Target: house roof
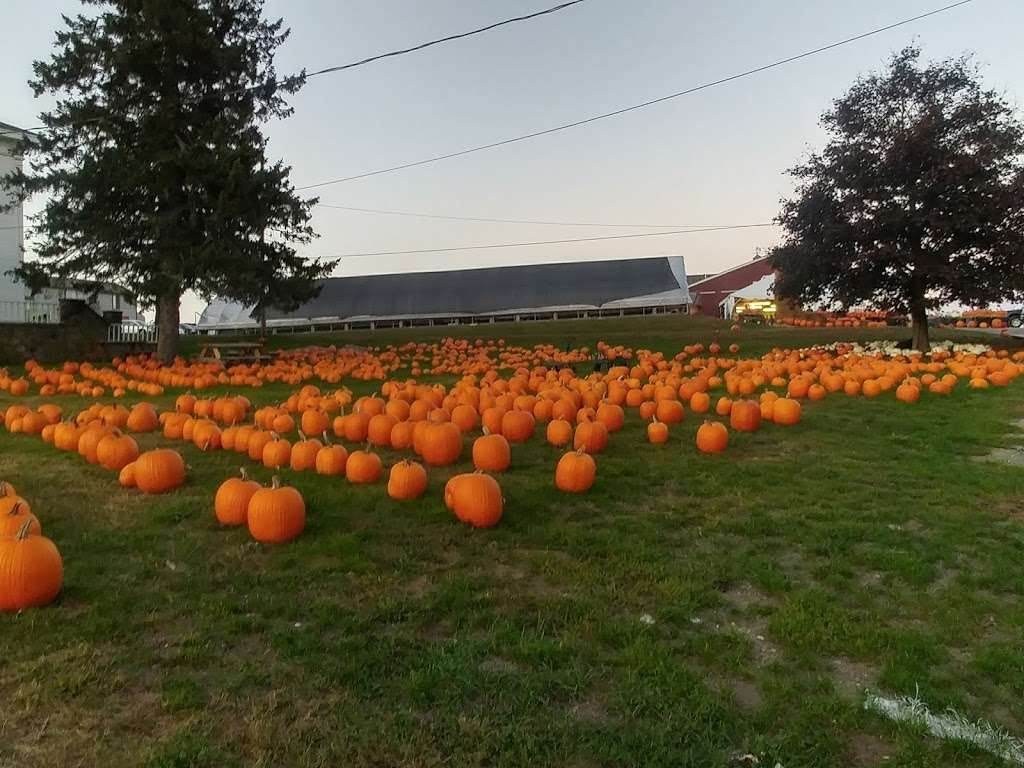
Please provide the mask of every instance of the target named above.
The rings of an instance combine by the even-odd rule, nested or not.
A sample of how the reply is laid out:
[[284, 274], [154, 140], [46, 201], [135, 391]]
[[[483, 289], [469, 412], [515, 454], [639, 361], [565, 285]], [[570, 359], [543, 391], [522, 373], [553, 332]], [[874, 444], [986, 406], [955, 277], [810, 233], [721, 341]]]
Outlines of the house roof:
[[13, 125], [0, 121], [0, 139], [6, 139], [12, 143], [21, 140], [36, 141], [38, 138], [36, 134]]
[[684, 263], [681, 256], [540, 264], [461, 270], [330, 278], [323, 281], [320, 295], [293, 312], [267, 311], [268, 319], [291, 318], [409, 317], [451, 315], [474, 315], [562, 308], [596, 308], [635, 298], [662, 294], [657, 303], [687, 303], [689, 299]]
[[723, 277], [761, 262], [765, 262], [770, 259], [770, 255], [765, 255], [739, 264], [735, 266], [717, 273], [712, 274], [690, 284], [690, 289], [698, 289], [703, 283]]

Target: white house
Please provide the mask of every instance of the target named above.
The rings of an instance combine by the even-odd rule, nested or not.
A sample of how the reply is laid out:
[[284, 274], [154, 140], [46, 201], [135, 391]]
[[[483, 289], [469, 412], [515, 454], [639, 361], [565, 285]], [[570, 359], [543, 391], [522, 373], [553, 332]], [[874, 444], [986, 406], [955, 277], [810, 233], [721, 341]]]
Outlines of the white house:
[[[86, 300], [94, 311], [101, 315], [109, 311], [121, 312], [124, 320], [134, 320], [138, 318], [136, 299], [127, 289], [112, 283], [98, 283], [86, 280], [59, 280], [34, 296], [27, 296], [25, 287], [7, 273], [22, 263], [24, 255], [24, 207], [19, 203], [4, 213], [0, 213], [0, 322], [59, 322], [59, 300], [64, 299]], [[32, 140], [33, 134], [0, 121], [0, 178], [21, 167], [23, 158], [16, 152], [17, 145], [26, 139]], [[0, 206], [9, 203], [13, 197], [0, 186]]]
[[[10, 303], [25, 302], [24, 287], [6, 273], [16, 267], [22, 262], [23, 252], [23, 212], [21, 204], [17, 204], [7, 212], [0, 212], [0, 319], [4, 319], [15, 311], [15, 307]], [[22, 163], [22, 157], [15, 152], [17, 144], [27, 135], [13, 126], [0, 122], [0, 178], [20, 168]], [[13, 197], [0, 186], [0, 207], [8, 205]]]

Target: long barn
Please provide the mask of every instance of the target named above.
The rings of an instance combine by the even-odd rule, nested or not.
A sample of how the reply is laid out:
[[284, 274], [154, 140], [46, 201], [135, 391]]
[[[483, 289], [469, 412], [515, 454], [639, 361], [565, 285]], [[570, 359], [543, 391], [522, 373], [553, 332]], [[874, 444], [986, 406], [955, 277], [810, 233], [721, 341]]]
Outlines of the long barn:
[[[660, 257], [539, 264], [460, 270], [327, 278], [323, 281], [319, 295], [293, 312], [267, 311], [267, 328], [278, 330], [350, 329], [445, 324], [464, 324], [689, 311], [691, 301], [683, 256]], [[213, 301], [205, 310], [198, 325], [201, 332], [251, 329], [259, 325], [250, 308], [222, 301]]]

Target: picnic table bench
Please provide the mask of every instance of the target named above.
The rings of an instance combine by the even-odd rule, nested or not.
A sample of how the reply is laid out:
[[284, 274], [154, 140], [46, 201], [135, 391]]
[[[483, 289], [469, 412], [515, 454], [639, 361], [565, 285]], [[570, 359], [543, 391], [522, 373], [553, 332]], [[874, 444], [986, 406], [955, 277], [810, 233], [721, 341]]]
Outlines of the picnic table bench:
[[269, 361], [270, 357], [266, 350], [264, 340], [252, 341], [211, 342], [204, 345], [196, 359], [200, 362], [210, 362], [219, 361], [226, 364], [255, 363]]

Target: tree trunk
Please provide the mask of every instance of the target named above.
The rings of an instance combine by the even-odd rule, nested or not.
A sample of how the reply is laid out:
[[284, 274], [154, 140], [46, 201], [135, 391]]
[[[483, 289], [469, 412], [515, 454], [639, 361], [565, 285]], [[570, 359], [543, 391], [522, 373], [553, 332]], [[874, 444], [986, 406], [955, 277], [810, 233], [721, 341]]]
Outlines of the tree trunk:
[[913, 332], [912, 343], [914, 348], [923, 353], [926, 353], [930, 351], [929, 331], [926, 311], [923, 305], [915, 305], [910, 312]]
[[165, 364], [171, 364], [178, 353], [179, 333], [179, 313], [181, 290], [177, 285], [164, 291], [157, 299], [157, 314], [158, 334], [157, 355], [160, 361]]

